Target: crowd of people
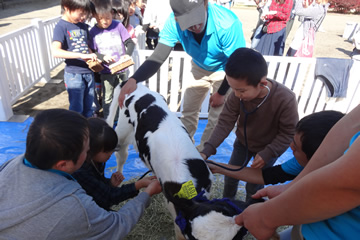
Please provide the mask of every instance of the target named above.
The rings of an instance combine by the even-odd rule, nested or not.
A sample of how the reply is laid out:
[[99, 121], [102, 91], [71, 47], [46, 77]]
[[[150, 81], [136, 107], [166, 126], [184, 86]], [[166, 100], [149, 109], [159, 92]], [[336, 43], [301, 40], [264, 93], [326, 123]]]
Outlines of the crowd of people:
[[[118, 144], [116, 132], [103, 120], [108, 116], [110, 103], [116, 100], [122, 108], [126, 96], [136, 90], [137, 84], [146, 80], [156, 73], [172, 51], [178, 46], [191, 56], [191, 72], [185, 92], [181, 121], [192, 139], [198, 126], [200, 107], [210, 89], [211, 93], [208, 122], [197, 148], [212, 172], [225, 175], [223, 198], [235, 199], [239, 180], [246, 181], [246, 209], [234, 219], [237, 224], [244, 227], [258, 239], [269, 239], [279, 226], [288, 225], [292, 226], [280, 234], [281, 239], [357, 239], [360, 229], [357, 225], [360, 219], [359, 162], [360, 105], [346, 115], [336, 111], [322, 111], [299, 119], [295, 94], [286, 86], [267, 77], [268, 67], [263, 55], [283, 56], [286, 39], [296, 16], [301, 23], [287, 52], [288, 56], [303, 57], [305, 50], [311, 51], [309, 42], [314, 42], [315, 34], [327, 14], [328, 0], [255, 0], [259, 11], [259, 20], [254, 30], [251, 47], [247, 49], [240, 19], [230, 10], [234, 1], [182, 0], [143, 1], [139, 0], [61, 0], [62, 17], [54, 29], [52, 48], [53, 56], [65, 59], [64, 81], [69, 97], [69, 110], [59, 109], [44, 110], [35, 117], [28, 131], [25, 154], [0, 165], [0, 181], [2, 192], [0, 199], [0, 238], [20, 239], [25, 236], [30, 239], [108, 239], [125, 237], [137, 223], [150, 201], [150, 197], [161, 192], [161, 185], [155, 176], [147, 177], [130, 184], [122, 184], [125, 177], [118, 171], [109, 178], [104, 177], [105, 165]], [[136, 31], [145, 31], [147, 48], [155, 51], [130, 77], [127, 68], [112, 73], [110, 66], [126, 56], [131, 56], [137, 43]], [[233, 129], [236, 136], [228, 165], [208, 160]], [[277, 159], [291, 146], [294, 157], [281, 165], [273, 166]], [[131, 199], [119, 211], [110, 211], [112, 205]], [[118, 100], [113, 98], [114, 88], [124, 81]], [[290, 183], [263, 188], [265, 184], [275, 184], [290, 181]], [[101, 119], [96, 116], [102, 107]]]

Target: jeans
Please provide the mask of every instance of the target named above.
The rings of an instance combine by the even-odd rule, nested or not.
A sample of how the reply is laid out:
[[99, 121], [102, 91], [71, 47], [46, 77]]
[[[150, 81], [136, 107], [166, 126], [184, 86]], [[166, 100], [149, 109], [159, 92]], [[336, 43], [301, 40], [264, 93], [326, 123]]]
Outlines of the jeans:
[[260, 41], [261, 37], [263, 34], [262, 30], [263, 24], [262, 24], [258, 26], [254, 33], [253, 38], [251, 44], [251, 48], [254, 49], [255, 49], [258, 44]]
[[[257, 154], [249, 151], [247, 150], [245, 146], [241, 144], [239, 140], [236, 138], [233, 145], [233, 151], [230, 159], [229, 164], [239, 166], [240, 168], [245, 161], [246, 151], [248, 151], [248, 154], [248, 159], [255, 156]], [[237, 191], [238, 187], [239, 180], [228, 177], [225, 177], [225, 179], [223, 197], [234, 199], [235, 196]], [[251, 199], [251, 195], [255, 194], [256, 192], [262, 188], [263, 188], [263, 185], [258, 184], [246, 183], [246, 201], [249, 201]], [[273, 158], [263, 167], [266, 168], [271, 167], [276, 162], [277, 158]]]
[[67, 89], [70, 106], [69, 105], [69, 110], [77, 112], [81, 114], [86, 118], [91, 117], [93, 113], [92, 106], [94, 99], [94, 73], [84, 73], [80, 74], [64, 72], [64, 80], [66, 89]]

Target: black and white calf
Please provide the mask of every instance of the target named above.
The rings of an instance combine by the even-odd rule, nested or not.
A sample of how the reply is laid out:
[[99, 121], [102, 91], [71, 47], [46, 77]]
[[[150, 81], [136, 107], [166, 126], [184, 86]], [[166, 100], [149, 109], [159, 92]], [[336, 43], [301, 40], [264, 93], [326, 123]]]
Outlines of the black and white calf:
[[[144, 84], [139, 83], [136, 90], [125, 99], [124, 106], [119, 112], [119, 117], [115, 130], [118, 136], [120, 150], [115, 153], [119, 171], [121, 171], [128, 155], [128, 144], [133, 144], [138, 151], [140, 157], [145, 164], [156, 175], [162, 186], [164, 195], [169, 203], [169, 209], [175, 219], [177, 215], [177, 222], [183, 232], [179, 235], [179, 228], [176, 228], [178, 238], [183, 238], [182, 233], [188, 239], [232, 239], [237, 233], [240, 228], [233, 220], [233, 216], [240, 212], [225, 203], [207, 203], [181, 197], [177, 195], [184, 184], [191, 180], [197, 194], [203, 192], [208, 199], [212, 181], [212, 174], [196, 148], [180, 120], [169, 109], [164, 99], [160, 94], [150, 91]], [[120, 92], [119, 85], [114, 92], [114, 100], [110, 107], [110, 111], [107, 121], [112, 127], [118, 106], [117, 99]]]

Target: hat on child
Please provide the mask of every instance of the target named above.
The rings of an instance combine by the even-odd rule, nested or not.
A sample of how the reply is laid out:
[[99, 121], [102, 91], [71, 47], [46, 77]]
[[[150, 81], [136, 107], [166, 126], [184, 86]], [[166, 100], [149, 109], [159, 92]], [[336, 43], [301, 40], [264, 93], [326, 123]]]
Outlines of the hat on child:
[[170, 0], [170, 4], [175, 16], [177, 21], [179, 24], [182, 31], [184, 31], [192, 26], [203, 23], [205, 18], [205, 11], [206, 11], [203, 0]]

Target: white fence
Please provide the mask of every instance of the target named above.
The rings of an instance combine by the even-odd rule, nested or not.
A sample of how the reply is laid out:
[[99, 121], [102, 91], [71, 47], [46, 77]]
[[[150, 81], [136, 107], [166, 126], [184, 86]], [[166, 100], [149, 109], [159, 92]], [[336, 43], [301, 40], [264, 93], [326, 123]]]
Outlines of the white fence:
[[0, 37], [0, 111], [0, 121], [6, 121], [13, 116], [12, 105], [32, 87], [41, 80], [46, 81], [50, 81], [50, 71], [64, 61], [61, 59], [56, 59], [51, 56], [51, 46], [53, 30], [60, 17], [57, 17], [44, 21], [37, 19], [32, 20], [32, 25], [7, 34]]
[[[13, 116], [12, 105], [32, 87], [41, 80], [50, 81], [50, 71], [59, 65], [64, 60], [51, 57], [51, 46], [53, 29], [60, 17], [57, 17], [46, 21], [34, 20], [32, 25], [0, 37], [0, 121], [7, 121]], [[319, 111], [332, 109], [347, 113], [360, 103], [360, 61], [355, 61], [351, 70], [348, 89], [346, 98], [341, 100], [336, 99], [326, 100], [326, 88], [322, 81], [315, 79], [314, 73], [316, 62], [315, 58], [278, 57], [274, 56], [265, 56], [269, 69], [268, 77], [282, 83], [295, 92], [298, 101], [300, 117]], [[161, 93], [167, 101], [171, 110], [180, 116], [182, 108], [182, 101], [191, 69], [191, 58], [184, 52], [172, 51], [169, 57], [154, 76], [146, 83], [151, 90]], [[129, 72], [134, 72], [146, 58], [152, 54], [152, 50], [143, 50], [145, 42], [145, 34], [138, 33], [138, 45], [133, 55], [135, 64]], [[203, 104], [201, 109], [200, 118], [206, 118], [208, 113], [208, 95]]]
[[[327, 91], [325, 85], [321, 80], [315, 79], [315, 72], [316, 58], [278, 57], [280, 56], [264, 56], [268, 64], [268, 78], [275, 80], [285, 85], [295, 93], [298, 101], [298, 109], [300, 118], [314, 112], [325, 110], [337, 110], [346, 113], [350, 111], [360, 103], [360, 61], [354, 60], [349, 77], [347, 95], [344, 99], [327, 98]], [[176, 112], [179, 117], [182, 109], [182, 101], [187, 82], [188, 76], [190, 74], [191, 62], [190, 64], [191, 57], [184, 52], [179, 52], [173, 51], [157, 73], [146, 83], [149, 88], [162, 94], [167, 101], [171, 111]], [[200, 114], [200, 118], [207, 118], [209, 105], [208, 96], [203, 103]], [[140, 62], [141, 63], [152, 54], [152, 50], [139, 50]]]

